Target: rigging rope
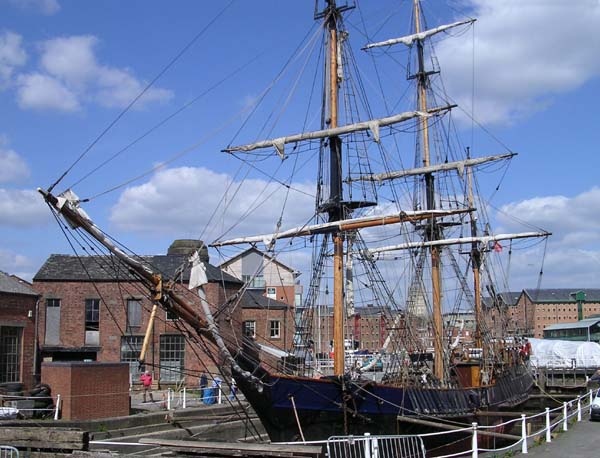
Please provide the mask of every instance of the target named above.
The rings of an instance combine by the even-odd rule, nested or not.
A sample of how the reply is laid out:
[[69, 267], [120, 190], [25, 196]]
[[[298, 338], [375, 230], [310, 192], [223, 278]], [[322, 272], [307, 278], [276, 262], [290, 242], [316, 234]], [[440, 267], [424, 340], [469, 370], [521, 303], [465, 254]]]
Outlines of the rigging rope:
[[208, 24], [185, 45], [180, 51], [144, 88], [119, 114], [92, 142], [80, 155], [46, 191], [50, 193], [65, 177], [75, 166], [100, 140], [137, 102], [154, 84], [157, 80], [173, 66], [177, 61], [217, 20], [236, 0], [231, 0], [228, 4], [218, 12], [216, 16], [211, 19]]

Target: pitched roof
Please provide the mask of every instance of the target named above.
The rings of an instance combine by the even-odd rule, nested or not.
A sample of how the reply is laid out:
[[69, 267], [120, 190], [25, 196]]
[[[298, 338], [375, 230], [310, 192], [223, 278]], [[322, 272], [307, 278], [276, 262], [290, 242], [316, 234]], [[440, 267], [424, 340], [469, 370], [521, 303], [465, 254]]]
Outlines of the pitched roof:
[[575, 302], [574, 293], [579, 291], [583, 291], [586, 297], [585, 301], [590, 302], [600, 302], [600, 289], [586, 288], [564, 288], [562, 289], [523, 289], [524, 292], [529, 298], [533, 302]]
[[[520, 296], [523, 293], [520, 291], [515, 291], [511, 292], [503, 292], [496, 294], [504, 304], [510, 306], [516, 305]], [[493, 306], [494, 303], [491, 296], [482, 296], [483, 306], [489, 307]]]
[[28, 283], [13, 276], [11, 276], [1, 271], [0, 272], [0, 292], [4, 293], [13, 294], [33, 296], [39, 296], [39, 294], [29, 287]]
[[253, 246], [223, 262], [219, 266], [221, 269], [229, 265], [236, 260], [243, 257], [249, 253], [254, 252], [266, 258], [279, 265], [285, 269], [295, 274], [301, 275], [297, 270], [283, 263], [277, 259], [267, 254]]
[[567, 329], [584, 328], [588, 328], [600, 322], [600, 316], [595, 318], [590, 318], [582, 320], [576, 322], [566, 323], [562, 323], [550, 325], [545, 327], [544, 330], [556, 330]]
[[242, 308], [247, 309], [259, 309], [280, 310], [284, 310], [292, 307], [288, 304], [274, 299], [271, 299], [263, 295], [261, 291], [251, 290], [247, 290], [243, 293], [241, 301]]
[[[98, 256], [87, 256], [79, 257], [72, 255], [51, 254], [33, 278], [34, 282], [49, 281], [94, 281], [98, 282], [115, 281], [136, 281], [137, 279], [130, 271], [124, 263], [114, 257]], [[181, 266], [185, 266], [181, 280], [186, 283], [189, 281], [190, 271], [187, 255], [157, 255], [155, 256], [141, 256], [139, 259], [146, 263], [154, 270], [168, 278], [174, 278]], [[207, 263], [207, 277], [210, 282], [221, 282], [243, 284], [240, 280], [212, 265]]]

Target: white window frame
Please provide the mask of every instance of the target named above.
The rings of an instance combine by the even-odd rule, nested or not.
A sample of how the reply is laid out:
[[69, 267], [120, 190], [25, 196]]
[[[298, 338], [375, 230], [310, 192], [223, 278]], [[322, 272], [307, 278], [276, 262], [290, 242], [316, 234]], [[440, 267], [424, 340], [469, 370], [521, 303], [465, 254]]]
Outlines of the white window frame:
[[270, 320], [270, 327], [269, 325], [270, 333], [270, 338], [273, 339], [280, 339], [281, 337], [281, 324], [280, 320]]
[[266, 290], [266, 297], [270, 299], [276, 300], [277, 298], [277, 291], [275, 287], [267, 287]]
[[[243, 322], [243, 332], [244, 336], [246, 336], [254, 338], [256, 337], [256, 321], [254, 320], [247, 320]], [[249, 332], [247, 331], [251, 331], [251, 335]]]

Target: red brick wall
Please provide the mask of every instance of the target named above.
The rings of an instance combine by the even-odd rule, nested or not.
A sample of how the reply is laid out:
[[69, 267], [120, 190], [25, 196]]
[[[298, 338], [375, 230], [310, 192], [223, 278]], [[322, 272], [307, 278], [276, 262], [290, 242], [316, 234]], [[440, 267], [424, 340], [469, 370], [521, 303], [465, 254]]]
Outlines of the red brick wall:
[[[40, 337], [40, 347], [44, 347], [45, 319], [45, 298], [61, 298], [60, 346], [66, 348], [85, 348], [85, 300], [93, 298], [101, 299], [99, 328], [100, 344], [97, 360], [103, 362], [120, 362], [121, 336], [125, 334], [144, 336], [152, 307], [151, 301], [143, 295], [148, 294], [139, 283], [120, 283], [106, 282], [102, 283], [80, 282], [35, 282], [35, 288], [44, 296], [41, 303], [38, 327]], [[181, 334], [180, 328], [188, 330], [182, 322], [166, 321], [166, 311], [159, 309], [154, 324], [153, 338], [150, 349], [146, 356], [147, 368], [153, 372], [154, 379], [158, 379], [160, 355], [160, 336], [167, 334]], [[187, 383], [196, 386], [200, 372], [214, 372], [220, 361], [214, 362], [203, 350], [203, 346], [186, 341], [185, 356], [185, 368], [188, 373], [186, 377]], [[220, 313], [217, 320], [227, 343], [235, 342], [234, 332], [239, 335], [241, 331], [241, 307], [237, 307], [232, 314]], [[216, 311], [237, 289], [231, 288], [224, 290], [218, 283], [209, 283], [205, 288], [211, 310]], [[128, 297], [141, 300], [142, 310], [141, 326], [126, 333], [126, 310]], [[181, 284], [176, 287], [186, 299], [193, 304], [199, 315], [203, 316], [197, 294], [190, 291]], [[153, 370], [152, 363], [156, 365]]]
[[[294, 332], [294, 314], [293, 309], [283, 310], [249, 309], [245, 308], [242, 314], [244, 321], [256, 320], [256, 339], [258, 343], [269, 345], [279, 349], [290, 350], [292, 345]], [[270, 338], [270, 320], [276, 320], [280, 321], [280, 338]]]
[[[34, 379], [34, 369], [33, 365], [35, 350], [35, 310], [37, 298], [33, 296], [20, 295], [4, 293], [0, 293], [0, 325], [20, 327], [22, 330], [21, 337], [22, 341], [21, 354], [20, 382], [24, 383], [26, 389], [31, 388], [35, 382]], [[28, 317], [30, 311], [32, 318]]]
[[61, 395], [61, 418], [71, 420], [85, 420], [129, 415], [130, 402], [129, 397], [129, 365], [125, 363], [94, 363], [72, 362], [43, 362], [42, 367], [42, 382], [51, 385], [53, 400], [56, 404], [57, 395]]

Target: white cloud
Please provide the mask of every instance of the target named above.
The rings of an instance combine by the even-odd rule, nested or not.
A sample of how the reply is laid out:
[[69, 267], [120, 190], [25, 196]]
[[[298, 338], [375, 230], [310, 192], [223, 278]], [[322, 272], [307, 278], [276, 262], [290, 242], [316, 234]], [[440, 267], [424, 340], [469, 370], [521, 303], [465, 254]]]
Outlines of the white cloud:
[[8, 142], [5, 136], [0, 135], [0, 183], [17, 182], [28, 178], [30, 174], [29, 168], [23, 159], [13, 150], [8, 147]]
[[501, 212], [498, 216], [499, 221], [510, 230], [518, 225], [517, 220], [526, 221], [536, 226], [544, 228], [554, 233], [553, 240], [557, 240], [561, 243], [574, 243], [578, 245], [595, 241], [600, 230], [600, 192], [600, 187], [594, 187], [574, 197], [556, 196], [537, 197], [501, 206]]
[[[546, 288], [561, 287], [591, 287], [597, 285], [600, 274], [600, 251], [597, 247], [600, 240], [600, 214], [597, 209], [600, 208], [600, 188], [594, 187], [589, 190], [573, 197], [559, 196], [538, 197], [504, 205], [497, 217], [503, 227], [496, 232], [523, 230], [523, 225], [518, 221], [524, 221], [552, 232], [547, 244], [542, 287]], [[518, 249], [531, 243], [522, 242], [514, 247], [511, 263], [511, 278], [521, 287], [534, 288], [537, 284], [544, 245], [538, 245], [528, 249]]]
[[22, 9], [27, 10], [38, 12], [44, 15], [52, 15], [56, 13], [60, 10], [60, 5], [57, 0], [9, 0], [12, 4]]
[[[22, 108], [47, 109], [56, 109], [62, 111], [77, 111], [84, 103], [95, 102], [102, 106], [122, 108], [128, 105], [144, 88], [146, 83], [136, 78], [129, 69], [120, 68], [99, 64], [94, 50], [99, 42], [96, 37], [88, 35], [53, 38], [41, 44], [40, 72], [19, 76], [19, 103]], [[140, 108], [149, 103], [166, 101], [173, 97], [173, 91], [152, 86], [134, 106]]]
[[5, 272], [11, 275], [15, 275], [30, 282], [34, 274], [35, 264], [32, 260], [25, 256], [12, 252], [12, 251], [0, 248], [0, 270]]
[[24, 109], [47, 110], [57, 110], [67, 112], [73, 112], [80, 109], [80, 104], [76, 95], [56, 78], [46, 75], [38, 73], [31, 73], [33, 74], [20, 75], [17, 80], [19, 85], [17, 97], [19, 106]]
[[[239, 235], [253, 235], [275, 231], [286, 194], [286, 190], [262, 180], [252, 179], [244, 181], [236, 195], [234, 193], [238, 186], [237, 182], [230, 186], [232, 180], [229, 175], [217, 173], [204, 168], [181, 167], [163, 170], [156, 173], [148, 183], [125, 190], [111, 212], [111, 221], [120, 228], [131, 231], [175, 234], [188, 233], [200, 235], [208, 225], [211, 232], [201, 235], [207, 240], [213, 239], [233, 226], [237, 226], [229, 233]], [[311, 196], [291, 190], [289, 194], [284, 215], [282, 219], [282, 227], [288, 228], [305, 223], [312, 213], [314, 206], [314, 200]], [[313, 186], [306, 183], [294, 183], [292, 187], [307, 193], [312, 192]], [[219, 211], [209, 220], [215, 209]], [[226, 200], [220, 201], [227, 191]]]
[[[600, 46], [600, 3], [596, 0], [582, 0], [575, 2], [556, 0], [466, 0], [466, 4], [473, 10], [470, 14], [478, 19], [475, 28], [475, 118], [484, 123], [509, 122], [518, 117], [546, 106], [552, 96], [572, 90], [600, 75], [600, 62], [597, 58], [597, 50]], [[436, 48], [448, 92], [464, 107], [469, 109], [471, 105], [471, 77], [465, 77], [465, 70], [473, 67], [473, 44], [471, 32], [458, 37], [450, 38], [439, 43]]]
[[36, 191], [30, 190], [13, 190], [0, 188], [0, 226], [25, 227], [36, 227], [49, 221], [50, 217], [50, 213], [42, 198]]
[[14, 32], [6, 31], [0, 34], [0, 90], [11, 82], [13, 74], [16, 68], [24, 65], [27, 59], [27, 55], [25, 51], [22, 47], [22, 37]]
[[41, 44], [42, 56], [40, 60], [40, 64], [43, 70], [55, 77], [74, 87], [83, 88], [90, 80], [94, 79], [98, 66], [94, 52], [94, 48], [98, 41], [96, 37], [89, 35], [81, 35], [83, 36], [62, 37], [49, 40]]

